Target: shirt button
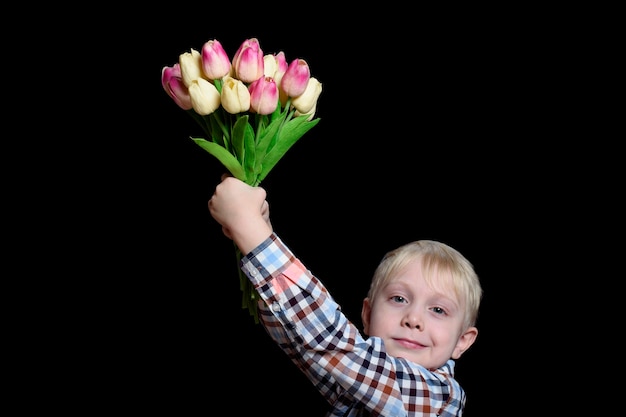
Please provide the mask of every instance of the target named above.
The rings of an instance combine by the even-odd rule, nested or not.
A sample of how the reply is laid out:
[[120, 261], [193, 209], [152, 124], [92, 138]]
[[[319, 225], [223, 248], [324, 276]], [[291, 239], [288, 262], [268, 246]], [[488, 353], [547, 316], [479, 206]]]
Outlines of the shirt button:
[[272, 309], [274, 312], [278, 312], [282, 309], [281, 308], [278, 302], [274, 302], [272, 305]]

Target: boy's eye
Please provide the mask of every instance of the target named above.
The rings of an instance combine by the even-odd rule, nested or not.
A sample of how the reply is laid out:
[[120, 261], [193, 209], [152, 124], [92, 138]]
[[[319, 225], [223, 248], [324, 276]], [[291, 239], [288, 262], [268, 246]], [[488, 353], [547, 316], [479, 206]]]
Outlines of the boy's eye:
[[398, 296], [392, 296], [391, 299], [396, 302], [401, 303], [405, 303], [407, 302], [405, 298], [401, 296], [397, 295]]
[[438, 314], [446, 314], [445, 310], [440, 307], [433, 307], [432, 310], [433, 311]]

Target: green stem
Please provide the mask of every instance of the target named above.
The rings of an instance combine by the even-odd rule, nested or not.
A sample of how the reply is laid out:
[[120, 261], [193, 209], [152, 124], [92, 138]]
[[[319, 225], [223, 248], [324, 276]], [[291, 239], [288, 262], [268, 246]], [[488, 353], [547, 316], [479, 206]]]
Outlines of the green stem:
[[221, 118], [220, 116], [221, 112], [216, 111], [210, 114], [212, 115], [223, 133], [227, 143], [231, 143], [230, 136], [230, 127], [227, 127], [224, 122]]
[[212, 137], [210, 124], [208, 122], [205, 117], [201, 116], [194, 111], [196, 110], [191, 109], [186, 111], [200, 126], [208, 137], [210, 138]]
[[242, 309], [248, 309], [251, 316], [253, 317], [255, 324], [259, 324], [258, 313], [258, 305], [257, 303], [260, 298], [258, 293], [241, 268], [241, 261], [243, 257], [242, 253], [236, 245], [234, 245], [235, 248], [236, 262], [240, 283], [240, 289], [242, 292]]

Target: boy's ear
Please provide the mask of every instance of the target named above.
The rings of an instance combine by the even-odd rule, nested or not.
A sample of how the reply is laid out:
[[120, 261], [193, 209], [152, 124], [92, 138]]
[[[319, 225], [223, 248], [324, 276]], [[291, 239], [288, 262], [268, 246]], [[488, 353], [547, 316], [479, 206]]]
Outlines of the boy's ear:
[[474, 343], [477, 337], [478, 331], [477, 327], [470, 327], [460, 336], [456, 346], [453, 352], [452, 357], [454, 359], [460, 358], [463, 353]]
[[371, 306], [369, 298], [365, 298], [363, 301], [361, 316], [362, 321], [363, 325], [363, 331], [365, 335], [369, 335], [369, 327], [371, 310]]

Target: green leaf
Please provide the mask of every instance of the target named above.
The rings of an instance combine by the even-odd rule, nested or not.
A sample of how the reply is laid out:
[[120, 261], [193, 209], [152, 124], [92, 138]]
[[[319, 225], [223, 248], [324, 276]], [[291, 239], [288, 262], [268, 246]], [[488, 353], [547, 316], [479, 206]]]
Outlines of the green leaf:
[[245, 115], [237, 119], [233, 127], [232, 132], [231, 141], [232, 139], [232, 150], [235, 156], [239, 162], [243, 165], [244, 159], [244, 155], [245, 137], [246, 131], [249, 126], [248, 122], [249, 116]]
[[234, 155], [244, 170], [247, 179], [250, 184], [255, 181], [254, 169], [255, 159], [255, 134], [253, 128], [248, 121], [250, 116], [246, 115], [237, 119], [232, 131], [232, 141]]
[[275, 117], [273, 116], [272, 120], [267, 126], [259, 135], [257, 139], [257, 157], [259, 160], [263, 160], [267, 152], [275, 145], [280, 128], [287, 116], [288, 112], [286, 109], [281, 115]]
[[206, 140], [202, 138], [190, 138], [198, 145], [219, 160], [226, 169], [235, 177], [246, 183], [247, 178], [246, 174], [242, 166], [239, 162], [236, 157], [223, 147], [215, 143]]
[[266, 154], [262, 162], [262, 167], [261, 172], [257, 178], [257, 182], [261, 182], [276, 164], [285, 154], [290, 149], [292, 145], [319, 122], [319, 118], [311, 121], [307, 121], [307, 115], [303, 115], [295, 118], [286, 123], [282, 128], [279, 136], [274, 147]]

